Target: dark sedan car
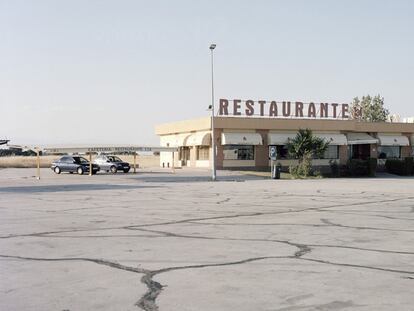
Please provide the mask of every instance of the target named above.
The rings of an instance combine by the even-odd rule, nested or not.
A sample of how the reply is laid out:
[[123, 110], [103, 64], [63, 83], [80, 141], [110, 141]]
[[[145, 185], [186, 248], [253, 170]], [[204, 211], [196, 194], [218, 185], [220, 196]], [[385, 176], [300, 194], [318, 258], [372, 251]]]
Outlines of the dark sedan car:
[[[89, 173], [90, 164], [88, 160], [80, 156], [64, 156], [58, 160], [57, 160], [52, 163], [51, 168], [56, 174], [60, 174], [62, 172], [77, 173], [81, 175], [85, 173]], [[98, 165], [92, 163], [92, 174], [96, 174], [100, 170]]]
[[119, 157], [111, 155], [100, 155], [95, 159], [94, 163], [99, 166], [102, 171], [105, 171], [113, 173], [117, 173], [117, 171], [123, 171], [124, 173], [128, 173], [130, 169], [130, 164], [121, 160]]

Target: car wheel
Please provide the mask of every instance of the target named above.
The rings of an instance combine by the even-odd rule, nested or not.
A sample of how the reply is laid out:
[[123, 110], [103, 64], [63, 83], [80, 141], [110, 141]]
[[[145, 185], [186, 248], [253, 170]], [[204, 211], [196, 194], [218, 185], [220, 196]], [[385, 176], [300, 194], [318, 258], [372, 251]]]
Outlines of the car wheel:
[[123, 171], [124, 173], [128, 173], [130, 169], [124, 169]]
[[111, 166], [110, 170], [112, 174], [113, 172], [113, 174], [117, 173], [117, 168], [115, 166]]
[[83, 168], [81, 167], [80, 166], [77, 170], [77, 173], [80, 175], [82, 175], [84, 172]]
[[57, 174], [60, 174], [61, 172], [60, 166], [59, 168], [58, 166], [54, 168], [54, 172]]

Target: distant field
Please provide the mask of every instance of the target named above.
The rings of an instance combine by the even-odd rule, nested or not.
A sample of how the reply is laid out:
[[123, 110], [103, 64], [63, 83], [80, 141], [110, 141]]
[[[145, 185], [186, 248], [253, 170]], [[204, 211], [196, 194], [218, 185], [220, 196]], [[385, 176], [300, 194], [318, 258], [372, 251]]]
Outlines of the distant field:
[[[32, 168], [36, 167], [36, 157], [12, 156], [8, 157], [0, 157], [0, 168]], [[159, 167], [159, 156], [150, 156], [146, 155], [144, 156], [137, 156], [137, 165], [144, 168], [153, 167]], [[41, 167], [45, 168], [50, 167], [53, 160], [59, 158], [59, 156], [40, 156], [40, 163]], [[132, 165], [133, 163], [133, 155], [126, 155], [124, 156], [120, 156], [121, 159], [128, 162]], [[94, 157], [91, 158], [94, 159]]]

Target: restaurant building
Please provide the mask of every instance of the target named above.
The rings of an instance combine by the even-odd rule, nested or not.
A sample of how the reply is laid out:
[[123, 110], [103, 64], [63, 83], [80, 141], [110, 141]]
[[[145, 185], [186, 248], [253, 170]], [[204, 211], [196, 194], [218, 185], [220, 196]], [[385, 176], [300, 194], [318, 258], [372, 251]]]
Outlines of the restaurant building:
[[[294, 102], [278, 102], [229, 100], [221, 99], [218, 114], [214, 119], [214, 129], [216, 144], [216, 165], [218, 169], [245, 168], [261, 170], [269, 168], [270, 164], [269, 153], [269, 146], [275, 146], [277, 150], [277, 161], [285, 167], [295, 164], [297, 160], [291, 159], [287, 151], [287, 142], [295, 136], [298, 130], [308, 128], [312, 130], [314, 135], [323, 138], [329, 142], [329, 146], [323, 157], [313, 159], [313, 166], [321, 168], [329, 168], [330, 163], [334, 161], [341, 165], [347, 163], [349, 159], [358, 159], [377, 158], [380, 165], [388, 158], [403, 158], [413, 156], [414, 152], [414, 123], [366, 122], [350, 119], [347, 104], [308, 103]], [[163, 124], [156, 127], [156, 133], [160, 138], [161, 147], [178, 147], [179, 151], [174, 154], [161, 152], [160, 157], [160, 166], [169, 167], [174, 163], [175, 167], [210, 167], [212, 151], [211, 144], [211, 117]]]

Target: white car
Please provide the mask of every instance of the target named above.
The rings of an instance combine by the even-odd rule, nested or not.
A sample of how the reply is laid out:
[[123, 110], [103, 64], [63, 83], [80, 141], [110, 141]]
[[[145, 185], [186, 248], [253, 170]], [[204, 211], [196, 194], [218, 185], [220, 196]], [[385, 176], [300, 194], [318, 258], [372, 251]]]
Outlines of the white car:
[[121, 160], [119, 157], [112, 155], [100, 155], [94, 160], [94, 164], [98, 165], [101, 171], [103, 171], [110, 172], [114, 174], [118, 172], [119, 171], [123, 171], [124, 173], [128, 173], [130, 169], [130, 164]]

